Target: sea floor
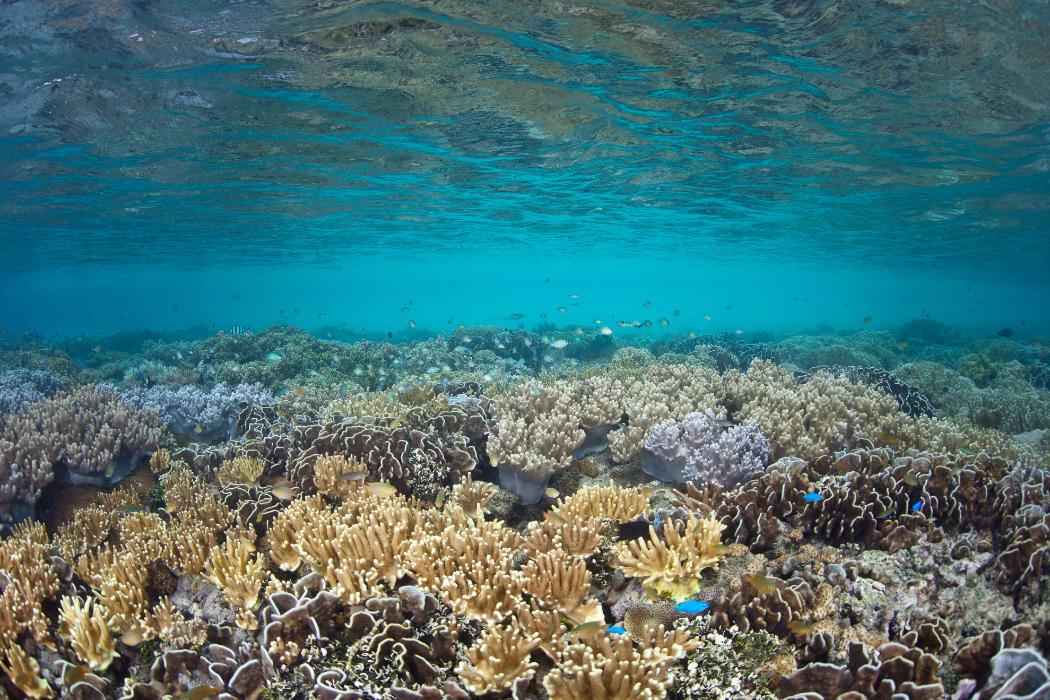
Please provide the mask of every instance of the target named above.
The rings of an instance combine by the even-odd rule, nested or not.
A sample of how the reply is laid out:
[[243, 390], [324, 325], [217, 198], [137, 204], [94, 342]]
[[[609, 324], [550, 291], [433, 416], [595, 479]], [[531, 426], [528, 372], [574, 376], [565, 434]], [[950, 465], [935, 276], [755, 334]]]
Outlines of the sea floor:
[[462, 698], [790, 698], [805, 699], [1050, 698], [1050, 570], [1050, 341], [1002, 333], [987, 338], [922, 319], [894, 329], [790, 336], [661, 334], [628, 342], [598, 329], [462, 327], [445, 336], [407, 341], [365, 340], [284, 326], [201, 335], [146, 332], [48, 341], [27, 336], [0, 347], [0, 666], [3, 690], [13, 698], [284, 698], [436, 700]]

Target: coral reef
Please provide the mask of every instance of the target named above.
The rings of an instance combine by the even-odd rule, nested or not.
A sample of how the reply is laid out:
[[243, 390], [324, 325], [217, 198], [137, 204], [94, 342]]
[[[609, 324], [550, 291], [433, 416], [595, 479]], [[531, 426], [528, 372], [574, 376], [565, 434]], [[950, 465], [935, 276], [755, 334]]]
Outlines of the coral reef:
[[[11, 409], [0, 415], [0, 501], [7, 521], [0, 545], [0, 686], [13, 697], [160, 699], [170, 697], [462, 700], [470, 697], [712, 699], [1003, 698], [1049, 692], [1045, 657], [1050, 641], [1045, 585], [1050, 568], [1050, 479], [1041, 435], [1016, 437], [996, 429], [1041, 425], [1041, 391], [1027, 377], [1047, 355], [1015, 341], [902, 349], [885, 333], [796, 337], [785, 343], [728, 336], [666, 339], [641, 347], [563, 330], [457, 329], [446, 338], [402, 343], [339, 343], [278, 326], [254, 335], [222, 333], [197, 342], [148, 339], [149, 348], [135, 353], [124, 338], [79, 369], [44, 374], [61, 356], [32, 348], [34, 368], [4, 373]], [[942, 362], [976, 373], [980, 353], [995, 366], [976, 383]], [[86, 482], [75, 504], [61, 503], [70, 481]], [[170, 384], [131, 387], [160, 377]], [[921, 324], [907, 333], [939, 334]]]

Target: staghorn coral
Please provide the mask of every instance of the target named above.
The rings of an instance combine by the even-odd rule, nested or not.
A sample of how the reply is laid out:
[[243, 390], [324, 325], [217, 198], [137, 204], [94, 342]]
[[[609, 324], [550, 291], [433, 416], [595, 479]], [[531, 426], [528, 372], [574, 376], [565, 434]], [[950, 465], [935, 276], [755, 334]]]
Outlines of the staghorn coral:
[[0, 370], [0, 414], [13, 412], [25, 405], [32, 404], [53, 396], [64, 388], [64, 383], [61, 378], [48, 371], [20, 368]]
[[724, 525], [715, 518], [698, 518], [691, 514], [686, 521], [680, 524], [668, 518], [663, 521], [659, 534], [651, 525], [648, 538], [619, 543], [613, 548], [617, 564], [627, 576], [639, 578], [645, 586], [655, 594], [681, 601], [699, 591], [701, 573], [708, 569], [717, 569], [723, 554], [720, 540]]

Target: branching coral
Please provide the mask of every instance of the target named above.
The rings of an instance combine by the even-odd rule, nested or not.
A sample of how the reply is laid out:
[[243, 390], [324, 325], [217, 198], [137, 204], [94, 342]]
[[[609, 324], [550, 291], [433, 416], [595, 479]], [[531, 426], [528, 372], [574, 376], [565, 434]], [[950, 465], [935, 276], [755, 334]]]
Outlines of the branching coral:
[[220, 588], [228, 602], [236, 609], [238, 625], [246, 629], [254, 629], [257, 623], [253, 612], [258, 602], [260, 589], [268, 576], [266, 558], [262, 556], [254, 556], [254, 546], [240, 537], [230, 536], [223, 545], [214, 547], [205, 565], [205, 578]]
[[593, 621], [601, 622], [604, 618], [600, 604], [595, 600], [585, 598], [589, 592], [591, 576], [583, 559], [559, 550], [553, 550], [538, 555], [526, 564], [522, 571], [524, 590], [543, 608], [556, 610], [577, 624]]
[[732, 370], [724, 374], [728, 406], [734, 420], [755, 419], [773, 446], [773, 458], [789, 455], [812, 459], [852, 444], [861, 437], [893, 436], [896, 443], [909, 445], [922, 443], [914, 420], [900, 412], [896, 399], [879, 389], [823, 372], [815, 372], [801, 385], [789, 371], [769, 361], [754, 360], [745, 374]]
[[73, 596], [65, 596], [61, 600], [59, 614], [59, 635], [69, 643], [78, 657], [96, 671], [105, 671], [118, 655], [115, 648], [115, 643], [108, 626], [105, 611], [91, 598], [84, 599]]
[[531, 679], [538, 665], [530, 659], [530, 654], [541, 644], [538, 637], [526, 635], [520, 628], [513, 625], [505, 628], [497, 627], [489, 628], [477, 643], [466, 652], [466, 661], [456, 669], [467, 689], [477, 694], [494, 693], [509, 691], [517, 681]]
[[625, 575], [640, 578], [645, 586], [657, 594], [680, 600], [687, 598], [699, 591], [699, 575], [706, 569], [717, 569], [723, 555], [720, 539], [725, 526], [714, 517], [702, 518], [692, 515], [681, 525], [667, 518], [663, 521], [659, 536], [652, 526], [649, 530], [650, 537], [616, 544], [614, 550], [618, 563]]
[[[378, 498], [363, 495], [354, 501], [346, 503], [332, 517], [320, 518], [316, 525], [300, 532], [296, 545], [297, 552], [321, 573], [334, 593], [350, 604], [359, 604], [369, 597], [384, 594], [383, 585], [390, 587], [407, 572], [405, 557], [419, 524], [419, 511], [400, 496], [383, 501]], [[288, 561], [283, 551], [281, 557]], [[302, 513], [309, 513], [308, 507]]]
[[634, 520], [648, 508], [651, 492], [643, 488], [625, 488], [614, 485], [608, 486], [591, 486], [583, 488], [570, 496], [559, 500], [553, 510], [565, 520], [571, 522], [581, 520], [608, 520], [622, 522]]
[[217, 471], [216, 476], [219, 482], [223, 486], [234, 484], [243, 484], [249, 486], [256, 484], [266, 468], [265, 462], [261, 459], [242, 455], [229, 460], [224, 461]]
[[54, 692], [45, 680], [40, 677], [40, 668], [38, 662], [24, 651], [22, 647], [10, 641], [0, 651], [0, 668], [17, 688], [29, 698], [54, 698]]
[[558, 667], [545, 677], [543, 684], [552, 700], [577, 700], [591, 698], [606, 700], [658, 700], [665, 697], [669, 685], [667, 661], [646, 661], [628, 638], [601, 636], [583, 643], [573, 644], [567, 648]]

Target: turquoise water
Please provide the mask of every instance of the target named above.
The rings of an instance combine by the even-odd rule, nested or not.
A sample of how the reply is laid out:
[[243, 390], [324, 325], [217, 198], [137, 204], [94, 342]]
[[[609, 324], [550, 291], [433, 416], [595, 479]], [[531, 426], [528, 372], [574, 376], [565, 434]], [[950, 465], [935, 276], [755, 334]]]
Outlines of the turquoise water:
[[893, 327], [913, 318], [930, 318], [988, 333], [1009, 326], [1022, 336], [1050, 333], [1048, 133], [1050, 129], [1050, 7], [1044, 2], [1004, 2], [979, 7], [949, 2], [532, 3], [94, 2], [24, 0], [0, 5], [0, 295], [0, 330], [11, 336], [27, 331], [61, 335], [199, 326], [259, 328], [280, 321], [313, 330], [331, 326], [368, 334], [441, 332], [459, 324], [533, 325], [546, 320], [569, 325], [652, 320], [654, 327], [620, 333], [759, 331], [786, 335], [826, 324], [839, 329]]

